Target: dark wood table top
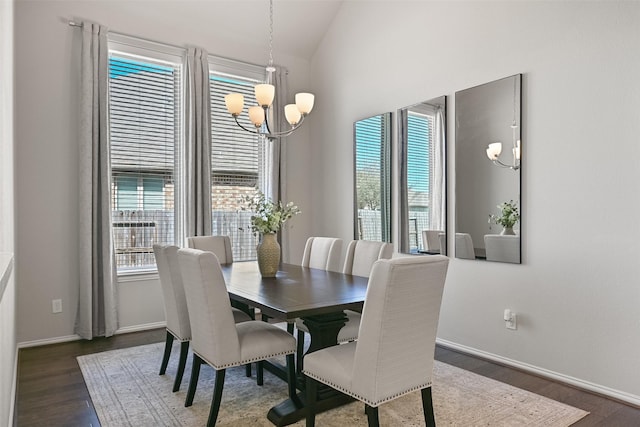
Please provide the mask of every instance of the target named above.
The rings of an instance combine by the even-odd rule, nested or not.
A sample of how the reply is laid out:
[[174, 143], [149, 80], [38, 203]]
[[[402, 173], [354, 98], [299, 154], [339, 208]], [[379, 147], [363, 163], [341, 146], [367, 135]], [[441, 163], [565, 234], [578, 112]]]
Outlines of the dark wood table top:
[[264, 278], [260, 275], [257, 262], [235, 262], [222, 267], [230, 298], [260, 309], [262, 313], [275, 318], [286, 320], [330, 313], [347, 309], [358, 309], [362, 307], [365, 298], [368, 278], [286, 264], [281, 264], [275, 278]]

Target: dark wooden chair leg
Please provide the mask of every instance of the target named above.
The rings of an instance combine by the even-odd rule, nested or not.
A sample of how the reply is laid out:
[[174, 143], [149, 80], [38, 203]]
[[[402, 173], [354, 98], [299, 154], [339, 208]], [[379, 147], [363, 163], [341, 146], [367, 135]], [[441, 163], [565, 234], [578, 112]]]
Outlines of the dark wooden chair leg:
[[430, 386], [421, 390], [423, 408], [426, 425], [428, 427], [436, 427], [432, 398], [432, 390]]
[[268, 322], [269, 318], [270, 317], [264, 314], [261, 315], [261, 320], [264, 322]]
[[245, 373], [246, 377], [251, 377], [252, 373], [252, 368], [251, 363], [247, 363], [245, 366]]
[[315, 422], [317, 390], [317, 381], [307, 376], [306, 381], [306, 427], [315, 427]]
[[211, 427], [215, 426], [220, 406], [223, 389], [226, 370], [222, 369], [216, 371], [216, 375], [214, 391], [208, 420], [207, 427]]
[[257, 378], [257, 383], [258, 387], [263, 385], [264, 377], [264, 362], [259, 360], [256, 364]]
[[174, 341], [174, 337], [167, 329], [166, 336], [165, 345], [163, 357], [160, 370], [159, 375], [164, 375], [168, 364], [171, 353], [173, 341]]
[[185, 402], [185, 407], [188, 407], [192, 405], [196, 390], [199, 376], [200, 367], [203, 362], [201, 358], [194, 353], [193, 358], [192, 368], [190, 380]]
[[371, 427], [379, 427], [378, 407], [372, 407], [368, 405], [366, 405], [365, 410], [368, 420], [368, 426]]
[[180, 354], [178, 367], [176, 375], [174, 382], [173, 391], [174, 392], [178, 391], [182, 380], [187, 359], [189, 346], [189, 341], [182, 341], [181, 344]]
[[298, 330], [297, 337], [296, 363], [296, 368], [298, 373], [301, 373], [303, 369], [304, 343], [305, 336], [303, 331]]
[[287, 332], [292, 335], [294, 334], [294, 326], [295, 326], [293, 322], [288, 322], [287, 325]]

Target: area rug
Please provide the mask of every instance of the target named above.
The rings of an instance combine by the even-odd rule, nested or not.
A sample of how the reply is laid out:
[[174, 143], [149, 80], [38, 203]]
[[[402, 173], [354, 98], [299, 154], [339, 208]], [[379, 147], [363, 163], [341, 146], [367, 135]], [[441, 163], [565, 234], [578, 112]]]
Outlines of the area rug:
[[[191, 365], [190, 355], [180, 391], [171, 393], [178, 357], [178, 344], [174, 346], [166, 376], [158, 375], [164, 343], [159, 343], [83, 356], [77, 358], [97, 414], [103, 427], [148, 426], [205, 426], [208, 415], [213, 388], [214, 370], [203, 365], [193, 406], [185, 408], [184, 403]], [[568, 426], [586, 416], [587, 412], [506, 384], [436, 361], [434, 368], [433, 399], [437, 426]], [[246, 378], [244, 367], [227, 369], [222, 401], [217, 425], [222, 427], [235, 426], [273, 426], [266, 418], [267, 410], [287, 397], [287, 384], [265, 371], [263, 387], [256, 386], [255, 377]], [[424, 426], [420, 394], [416, 392], [380, 406], [379, 412], [381, 426]], [[367, 426], [363, 403], [355, 402], [317, 415], [316, 425], [330, 427]], [[293, 425], [304, 426], [304, 420]]]

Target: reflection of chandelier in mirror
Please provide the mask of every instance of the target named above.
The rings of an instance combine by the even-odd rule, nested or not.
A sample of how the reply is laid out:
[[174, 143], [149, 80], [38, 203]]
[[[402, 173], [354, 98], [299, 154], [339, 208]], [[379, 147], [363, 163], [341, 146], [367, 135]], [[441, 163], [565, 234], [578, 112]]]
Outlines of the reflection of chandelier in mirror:
[[506, 164], [499, 160], [499, 157], [502, 151], [502, 142], [497, 142], [489, 144], [486, 151], [488, 157], [495, 165], [511, 169], [515, 171], [520, 168], [521, 149], [521, 141], [517, 139], [518, 129], [516, 118], [516, 98], [517, 100], [516, 91], [517, 79], [514, 75], [513, 110], [513, 118], [511, 126], [513, 146], [512, 151], [513, 157], [513, 161], [512, 165]]
[[[234, 118], [238, 126], [246, 131], [270, 138], [287, 136], [294, 132], [302, 123], [307, 114], [311, 112], [314, 102], [314, 95], [310, 93], [297, 93], [295, 96], [295, 104], [289, 104], [284, 107], [285, 118], [292, 128], [278, 132], [272, 130], [269, 124], [269, 109], [275, 97], [275, 86], [271, 84], [259, 84], [255, 86], [255, 96], [259, 105], [248, 107], [248, 113], [249, 117], [256, 129], [249, 129], [238, 122], [238, 116], [242, 113], [244, 106], [244, 98], [242, 94], [236, 93], [232, 93], [225, 96], [225, 103], [228, 111]], [[276, 70], [273, 61], [273, 0], [270, 0], [270, 22], [269, 45], [269, 61], [266, 71], [272, 73]]]

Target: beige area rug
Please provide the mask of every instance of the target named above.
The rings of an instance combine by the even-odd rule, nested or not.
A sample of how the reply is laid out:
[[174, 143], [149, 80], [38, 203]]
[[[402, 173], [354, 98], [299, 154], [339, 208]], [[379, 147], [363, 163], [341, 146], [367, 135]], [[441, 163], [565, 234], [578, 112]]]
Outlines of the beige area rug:
[[[203, 365], [193, 406], [185, 409], [184, 402], [191, 368], [191, 353], [179, 392], [171, 393], [177, 363], [179, 346], [175, 343], [166, 376], [158, 375], [164, 343], [160, 343], [77, 357], [78, 361], [102, 427], [147, 426], [202, 426], [206, 424], [213, 388], [214, 370]], [[588, 412], [437, 361], [434, 368], [433, 397], [437, 426], [568, 426], [586, 416]], [[287, 398], [287, 384], [266, 371], [262, 388], [255, 384], [255, 368], [253, 378], [244, 377], [244, 367], [228, 369], [217, 426], [272, 426], [266, 417], [269, 408]], [[419, 391], [380, 406], [381, 426], [425, 426]], [[355, 402], [318, 415], [315, 422], [319, 426], [338, 427], [367, 426], [363, 403]], [[305, 425], [302, 419], [296, 426]]]

